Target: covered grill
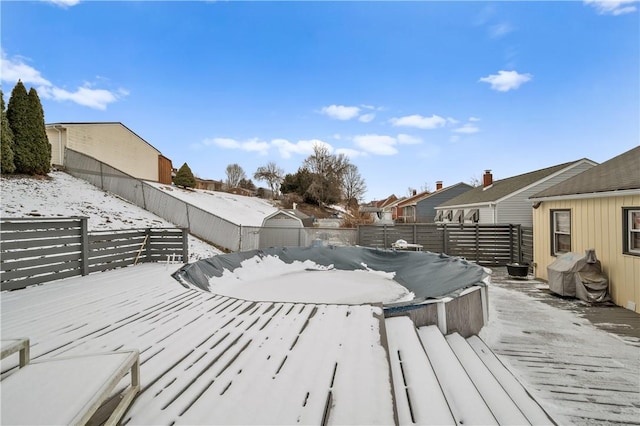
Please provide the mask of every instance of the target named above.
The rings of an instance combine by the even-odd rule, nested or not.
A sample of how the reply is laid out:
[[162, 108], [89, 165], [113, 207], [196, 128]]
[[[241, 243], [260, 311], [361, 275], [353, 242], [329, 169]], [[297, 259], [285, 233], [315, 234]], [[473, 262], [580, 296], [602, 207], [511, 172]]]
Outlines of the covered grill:
[[583, 254], [569, 252], [561, 255], [552, 263], [547, 267], [549, 286], [550, 290], [562, 296], [566, 296], [577, 297], [582, 300], [590, 303], [601, 302], [606, 302], [611, 300], [608, 291], [608, 280], [602, 272], [601, 262], [596, 257], [595, 250], [589, 249]]

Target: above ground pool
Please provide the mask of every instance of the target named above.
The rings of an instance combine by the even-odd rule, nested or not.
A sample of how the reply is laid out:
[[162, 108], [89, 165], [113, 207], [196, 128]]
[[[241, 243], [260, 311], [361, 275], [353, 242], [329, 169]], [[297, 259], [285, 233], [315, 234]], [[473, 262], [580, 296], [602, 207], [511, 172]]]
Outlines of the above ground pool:
[[193, 286], [212, 293], [246, 300], [263, 301], [340, 304], [359, 304], [382, 303], [385, 307], [411, 305], [427, 300], [458, 295], [467, 288], [485, 285], [484, 280], [488, 275], [484, 268], [459, 258], [427, 252], [393, 251], [358, 247], [278, 247], [219, 255], [186, 265], [172, 275], [185, 286]]

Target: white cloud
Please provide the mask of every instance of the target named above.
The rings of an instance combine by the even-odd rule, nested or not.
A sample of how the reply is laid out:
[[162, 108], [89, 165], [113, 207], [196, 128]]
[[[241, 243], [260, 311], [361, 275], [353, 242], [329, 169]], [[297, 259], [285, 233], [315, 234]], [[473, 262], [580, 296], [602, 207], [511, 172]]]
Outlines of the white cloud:
[[511, 24], [507, 23], [508, 22], [504, 22], [499, 24], [493, 25], [489, 27], [489, 33], [492, 38], [500, 38], [512, 32], [514, 29]]
[[473, 122], [477, 122], [481, 121], [481, 119], [476, 117], [472, 117], [474, 116], [470, 117], [469, 117], [468, 121]]
[[396, 138], [386, 135], [368, 134], [366, 135], [359, 135], [354, 137], [353, 140], [356, 146], [367, 152], [378, 155], [394, 155], [399, 151], [394, 147], [397, 143]]
[[460, 123], [458, 122], [460, 121], [453, 118], [449, 117], [446, 119], [449, 124], [455, 124]]
[[365, 156], [368, 155], [364, 152], [360, 151], [349, 148], [337, 148], [335, 152], [337, 155], [342, 154], [350, 158]]
[[468, 134], [473, 134], [479, 132], [480, 130], [478, 127], [470, 123], [467, 123], [463, 125], [463, 126], [453, 130], [453, 132], [457, 133]]
[[638, 3], [638, 0], [584, 0], [584, 4], [591, 6], [596, 9], [599, 14], [604, 15], [612, 15], [616, 16], [628, 13], [636, 12], [637, 8], [635, 3]]
[[237, 149], [249, 152], [256, 152], [261, 155], [266, 155], [270, 147], [269, 143], [259, 140], [258, 138], [254, 138], [243, 141], [239, 141], [232, 138], [214, 138], [212, 139], [205, 139], [202, 143], [206, 146], [214, 145], [226, 149]]
[[40, 72], [29, 65], [25, 64], [21, 57], [8, 58], [4, 50], [1, 50], [1, 71], [0, 76], [3, 81], [15, 83], [19, 80], [26, 84], [31, 84], [47, 86], [51, 86], [50, 82], [41, 76]]
[[320, 111], [321, 113], [330, 117], [331, 118], [344, 121], [352, 119], [358, 116], [360, 112], [360, 108], [355, 106], [331, 105], [323, 107]]
[[398, 143], [401, 144], [412, 144], [410, 145], [418, 144], [422, 143], [422, 139], [410, 135], [404, 134], [398, 134], [397, 139]]
[[117, 91], [111, 91], [104, 89], [94, 89], [90, 83], [85, 83], [82, 87], [78, 87], [75, 91], [70, 91], [56, 86], [48, 80], [44, 78], [38, 70], [25, 63], [23, 59], [16, 56], [9, 58], [3, 49], [1, 52], [1, 65], [0, 76], [2, 81], [14, 84], [19, 80], [28, 85], [36, 85], [39, 96], [46, 99], [50, 99], [56, 101], [71, 101], [77, 104], [100, 110], [105, 110], [108, 104], [112, 103], [128, 95], [128, 91], [121, 89]]
[[420, 115], [415, 114], [415, 115], [406, 116], [398, 118], [393, 118], [389, 121], [395, 126], [413, 127], [423, 129], [434, 129], [439, 127], [443, 127], [447, 122], [447, 120], [441, 117], [436, 115], [432, 115], [431, 117], [424, 117]]
[[122, 97], [128, 95], [128, 91], [122, 90], [117, 92], [113, 92], [103, 89], [92, 89], [89, 84], [79, 88], [72, 92], [53, 86], [41, 86], [37, 89], [42, 98], [51, 99], [57, 101], [71, 101], [77, 104], [100, 110], [105, 110], [108, 104], [115, 102]]
[[273, 139], [270, 144], [278, 149], [282, 158], [286, 159], [290, 158], [292, 154], [303, 155], [307, 156], [313, 153], [313, 149], [316, 144], [318, 144], [327, 148], [329, 152], [333, 152], [333, 147], [329, 144], [319, 139], [305, 140], [299, 141], [295, 144], [285, 139]]
[[533, 78], [531, 74], [520, 74], [516, 71], [508, 71], [500, 70], [497, 74], [493, 74], [479, 79], [480, 82], [485, 82], [490, 84], [492, 89], [503, 92], [506, 92], [517, 88], [524, 83], [529, 81]]
[[361, 122], [367, 123], [372, 121], [375, 117], [375, 114], [373, 113], [367, 113], [369, 114], [364, 114], [359, 116], [358, 119]]
[[45, 0], [50, 3], [63, 7], [69, 7], [74, 6], [80, 3], [80, 0]]

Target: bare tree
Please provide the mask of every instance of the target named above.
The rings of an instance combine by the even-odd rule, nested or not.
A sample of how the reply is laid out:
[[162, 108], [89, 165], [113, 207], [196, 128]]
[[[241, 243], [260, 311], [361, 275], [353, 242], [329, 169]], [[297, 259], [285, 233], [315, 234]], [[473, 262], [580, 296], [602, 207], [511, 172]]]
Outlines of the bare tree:
[[329, 203], [339, 201], [342, 195], [342, 180], [347, 167], [350, 164], [348, 159], [344, 154], [334, 155], [330, 153], [329, 149], [326, 145], [318, 144], [314, 144], [314, 151], [303, 163], [303, 168], [309, 171], [312, 177], [312, 182], [307, 191], [309, 197], [315, 200], [319, 203]]
[[357, 166], [350, 164], [346, 167], [342, 182], [344, 199], [349, 207], [357, 207], [358, 203], [362, 200], [367, 189], [366, 184], [359, 172]]
[[469, 183], [472, 187], [477, 187], [481, 186], [482, 182], [482, 180], [476, 175], [475, 175], [471, 177], [470, 176], [468, 184]]
[[270, 162], [265, 166], [260, 166], [254, 174], [254, 179], [261, 181], [266, 181], [271, 189], [273, 199], [276, 199], [279, 192], [280, 185], [284, 178], [284, 170], [280, 168], [274, 162]]
[[238, 187], [241, 180], [246, 179], [245, 173], [241, 166], [235, 163], [227, 166], [226, 171], [227, 181], [226, 181], [228, 188], [233, 188]]

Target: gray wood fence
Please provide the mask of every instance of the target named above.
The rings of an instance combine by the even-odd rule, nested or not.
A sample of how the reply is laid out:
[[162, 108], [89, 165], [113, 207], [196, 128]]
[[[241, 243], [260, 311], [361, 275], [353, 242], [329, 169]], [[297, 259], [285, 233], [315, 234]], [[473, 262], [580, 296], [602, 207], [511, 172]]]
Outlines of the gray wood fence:
[[448, 224], [398, 224], [394, 225], [358, 225], [358, 244], [362, 246], [390, 249], [396, 240], [404, 240], [412, 244], [419, 244], [423, 246], [423, 250], [459, 257], [485, 265], [502, 266], [512, 262], [532, 261], [532, 234], [530, 228], [525, 233], [520, 225]]
[[186, 230], [175, 228], [153, 228], [116, 231], [107, 231], [87, 232], [87, 218], [77, 217], [68, 218], [0, 218], [0, 290], [11, 290], [59, 279], [122, 267], [138, 263], [167, 260], [167, 256], [177, 256], [185, 262], [188, 258], [188, 234]]

